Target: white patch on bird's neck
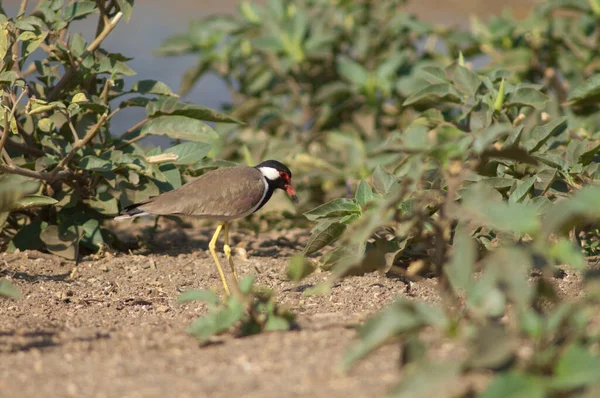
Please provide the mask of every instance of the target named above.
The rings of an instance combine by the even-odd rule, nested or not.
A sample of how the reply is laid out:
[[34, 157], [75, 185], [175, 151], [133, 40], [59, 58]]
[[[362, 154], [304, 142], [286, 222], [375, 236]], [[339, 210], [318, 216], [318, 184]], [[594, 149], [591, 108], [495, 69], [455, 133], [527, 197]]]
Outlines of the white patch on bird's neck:
[[277, 169], [270, 167], [260, 167], [259, 170], [263, 175], [266, 179], [273, 181], [277, 180], [280, 176], [279, 172]]

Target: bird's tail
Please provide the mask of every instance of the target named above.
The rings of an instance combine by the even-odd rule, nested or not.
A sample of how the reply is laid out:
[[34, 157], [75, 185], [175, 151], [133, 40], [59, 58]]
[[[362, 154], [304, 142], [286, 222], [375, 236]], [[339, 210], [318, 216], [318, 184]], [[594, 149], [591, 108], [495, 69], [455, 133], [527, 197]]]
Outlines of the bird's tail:
[[139, 206], [146, 204], [148, 202], [143, 202], [139, 203], [133, 204], [126, 207], [121, 211], [120, 215], [114, 218], [114, 220], [119, 221], [131, 219], [141, 216], [149, 215], [149, 213], [140, 209], [139, 210]]

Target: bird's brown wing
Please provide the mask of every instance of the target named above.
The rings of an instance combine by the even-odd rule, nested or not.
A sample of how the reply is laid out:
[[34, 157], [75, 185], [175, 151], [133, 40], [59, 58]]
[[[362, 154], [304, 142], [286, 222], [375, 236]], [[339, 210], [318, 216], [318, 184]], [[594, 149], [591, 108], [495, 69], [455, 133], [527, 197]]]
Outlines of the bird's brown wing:
[[167, 192], [151, 199], [148, 203], [141, 205], [139, 209], [155, 215], [183, 215], [227, 220], [247, 215], [259, 204], [265, 193], [266, 188], [264, 178], [259, 170], [251, 167], [232, 167], [213, 170], [190, 182], [172, 191]]

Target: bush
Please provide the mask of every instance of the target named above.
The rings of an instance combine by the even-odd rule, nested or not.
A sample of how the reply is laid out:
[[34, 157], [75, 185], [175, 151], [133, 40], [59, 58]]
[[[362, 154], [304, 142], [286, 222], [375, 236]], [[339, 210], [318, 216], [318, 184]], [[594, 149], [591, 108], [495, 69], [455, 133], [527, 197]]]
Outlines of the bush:
[[[598, 332], [590, 324], [598, 302], [597, 274], [584, 272], [586, 295], [573, 303], [562, 300], [551, 283], [557, 264], [566, 264], [579, 272], [584, 269], [586, 251], [595, 248], [592, 223], [598, 221], [600, 128], [598, 112], [600, 38], [596, 28], [600, 18], [598, 1], [546, 1], [522, 22], [507, 16], [493, 18], [485, 24], [475, 20], [471, 32], [433, 26], [416, 20], [400, 10], [404, 1], [383, 0], [364, 2], [311, 0], [298, 1], [272, 0], [264, 7], [243, 0], [236, 15], [192, 21], [187, 32], [168, 39], [159, 50], [163, 55], [198, 54], [198, 64], [186, 72], [181, 88], [184, 93], [205, 73], [218, 73], [233, 91], [231, 113], [252, 126], [224, 128], [222, 140], [237, 144], [219, 147], [220, 156], [237, 160], [248, 156], [285, 158], [295, 172], [306, 176], [301, 185], [307, 218], [316, 223], [304, 252], [306, 258], [322, 253], [317, 259], [292, 258], [289, 275], [298, 280], [317, 266], [333, 270], [330, 280], [376, 269], [398, 272], [408, 279], [430, 274], [439, 277], [445, 305], [442, 309], [400, 299], [364, 325], [357, 344], [348, 352], [347, 366], [395, 337], [401, 337], [408, 374], [394, 392], [399, 395], [407, 391], [435, 391], [460, 374], [492, 369], [498, 374], [484, 395], [562, 396], [592, 384], [600, 365], [597, 355]], [[451, 363], [432, 363], [420, 338], [423, 328], [433, 328], [468, 347], [468, 355]], [[517, 353], [518, 344], [533, 347], [534, 354], [525, 358]], [[516, 325], [497, 321], [510, 310]], [[585, 238], [583, 247], [568, 237]], [[531, 269], [538, 269], [536, 278], [529, 280]]]
[[[204, 107], [183, 102], [162, 82], [152, 80], [124, 81], [136, 73], [127, 66], [128, 57], [101, 49], [103, 41], [121, 20], [129, 21], [134, 0], [69, 2], [65, 7], [60, 0], [42, 1], [29, 15], [22, 8], [16, 18], [10, 18], [0, 9], [0, 74], [0, 124], [2, 128], [0, 174], [0, 248], [5, 249], [44, 249], [71, 259], [77, 259], [79, 247], [94, 251], [106, 243], [117, 244], [108, 230], [102, 227], [104, 221], [118, 214], [119, 208], [180, 186], [184, 175], [214, 166], [211, 150], [217, 133], [203, 121], [236, 122], [233, 118]], [[135, 123], [122, 137], [116, 137], [109, 123], [117, 113], [128, 107], [145, 107], [147, 117]], [[136, 142], [149, 135], [163, 135], [175, 139], [177, 144], [163, 151], [158, 147], [146, 153]], [[91, 21], [97, 15], [96, 37], [90, 44], [78, 33], [68, 31], [72, 21], [84, 19]]]

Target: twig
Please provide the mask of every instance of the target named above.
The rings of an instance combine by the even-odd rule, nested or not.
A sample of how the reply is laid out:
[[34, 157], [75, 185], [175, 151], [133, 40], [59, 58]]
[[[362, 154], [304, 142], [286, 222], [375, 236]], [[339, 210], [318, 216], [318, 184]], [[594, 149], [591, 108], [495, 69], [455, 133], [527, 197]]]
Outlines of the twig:
[[110, 88], [112, 87], [112, 80], [107, 78], [104, 85], [102, 92], [100, 95], [104, 103], [104, 104], [108, 106], [109, 102], [109, 98], [108, 100]]
[[24, 14], [27, 8], [28, 2], [28, 0], [23, 0], [21, 3], [18, 14], [17, 13], [17, 18], [18, 18]]
[[75, 64], [66, 71], [61, 79], [49, 94], [46, 101], [52, 102], [61, 91], [72, 79], [73, 74], [75, 73], [85, 58], [96, 50], [107, 36], [116, 26], [123, 15], [123, 12], [118, 12], [109, 23], [105, 26], [103, 30], [87, 48], [82, 55], [75, 60]]
[[[19, 60], [19, 47], [17, 44], [17, 38], [19, 34], [19, 29], [15, 28], [15, 29], [12, 33], [14, 36], [14, 42], [12, 50], [12, 63], [13, 61], [12, 70], [18, 73], [20, 72], [20, 68], [18, 60]], [[21, 3], [16, 19], [20, 19], [24, 15], [28, 4], [28, 0], [23, 0]]]
[[54, 180], [57, 175], [74, 156], [77, 151], [91, 141], [98, 132], [99, 132], [100, 128], [106, 120], [108, 116], [105, 112], [100, 118], [95, 126], [88, 132], [84, 138], [75, 142], [71, 150], [59, 163], [56, 167], [50, 174], [51, 180]]
[[12, 160], [6, 151], [4, 147], [5, 146], [8, 135], [9, 124], [8, 120], [8, 116], [9, 114], [7, 109], [5, 107], [4, 112], [3, 131], [2, 136], [0, 139], [0, 149], [2, 152], [2, 154], [9, 165], [13, 164]]
[[9, 116], [8, 110], [5, 107], [4, 112], [4, 121], [2, 137], [0, 139], [0, 149], [7, 163], [12, 166], [14, 164], [8, 153], [6, 152], [5, 147], [8, 138], [10, 126], [10, 122], [14, 117], [18, 104], [26, 93], [26, 90], [22, 90], [21, 94], [18, 97], [13, 104], [11, 111]]
[[49, 181], [51, 180], [48, 173], [42, 173], [27, 169], [22, 168], [18, 166], [12, 165], [7, 166], [0, 164], [0, 172], [8, 174], [16, 174], [32, 178]]
[[[20, 72], [17, 76], [20, 78], [24, 78], [27, 77], [33, 73], [37, 71], [36, 65], [35, 63], [31, 63], [25, 70]], [[45, 59], [41, 61], [42, 65], [49, 65], [49, 61], [46, 57]]]
[[[138, 136], [133, 138], [126, 141], [115, 148], [116, 149], [120, 149], [130, 144], [139, 140], [140, 139], [145, 137], [145, 135], [140, 135]], [[123, 136], [124, 136], [134, 131], [138, 128], [150, 120], [146, 118], [137, 123], [124, 133]]]
[[10, 139], [7, 139], [6, 144], [6, 148], [12, 150], [25, 154], [33, 155], [39, 157], [45, 155], [45, 152], [35, 147], [15, 142]]
[[103, 0], [97, 0], [96, 2], [100, 12], [100, 16], [97, 27], [96, 35], [98, 35], [103, 28], [107, 25], [110, 24], [110, 20], [107, 14], [105, 6], [105, 1]]
[[70, 115], [66, 112], [65, 113], [66, 118], [67, 116], [68, 124], [69, 126], [74, 138], [74, 142], [78, 142], [79, 141], [79, 137], [77, 132], [72, 122]]

